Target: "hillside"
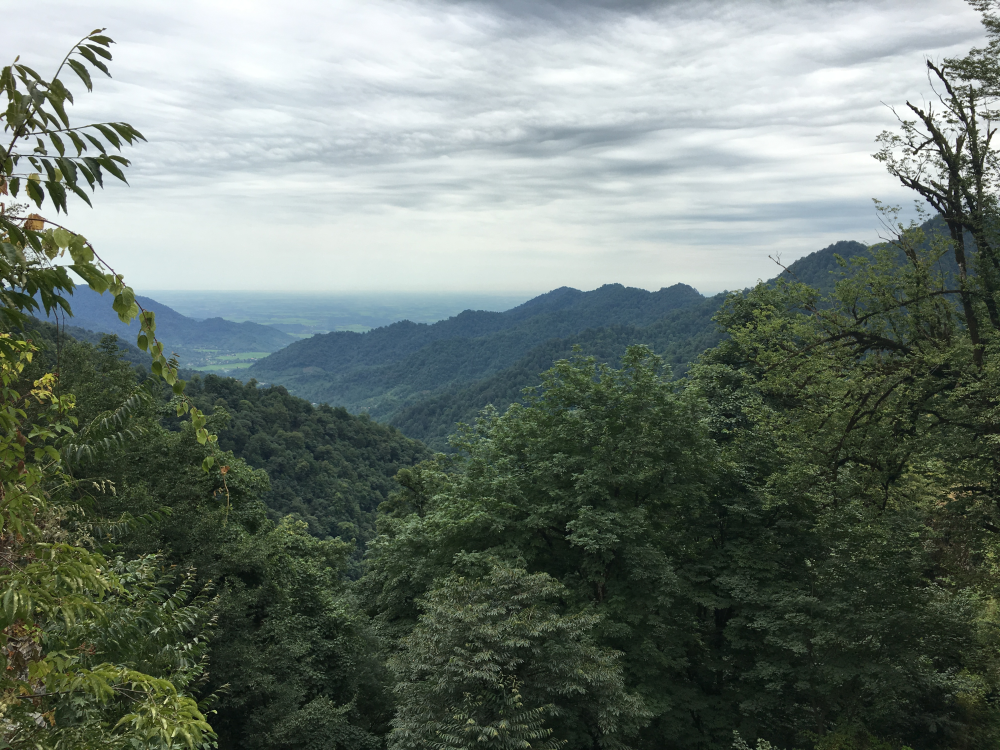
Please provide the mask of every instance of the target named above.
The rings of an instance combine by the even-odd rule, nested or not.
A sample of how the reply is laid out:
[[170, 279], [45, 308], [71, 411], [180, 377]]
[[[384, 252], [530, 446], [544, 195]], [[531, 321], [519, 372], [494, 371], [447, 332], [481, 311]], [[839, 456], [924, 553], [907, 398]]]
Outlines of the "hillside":
[[647, 326], [671, 310], [679, 309], [704, 299], [693, 287], [679, 284], [653, 293], [611, 284], [588, 293], [562, 287], [505, 312], [466, 311], [457, 316], [431, 325], [404, 321], [363, 333], [337, 332], [308, 338], [256, 363], [248, 373], [261, 381], [282, 383], [293, 392], [311, 400], [343, 405], [352, 411], [366, 410], [380, 418], [388, 418], [395, 410], [423, 396], [481, 379], [506, 369], [537, 346], [553, 338], [573, 336], [591, 328], [613, 325]]
[[[313, 407], [309, 402], [289, 394], [283, 387], [258, 388], [231, 378], [186, 371], [186, 394], [213, 419], [213, 428], [218, 431], [219, 447], [245, 460], [252, 468], [266, 470], [270, 482], [261, 497], [274, 521], [292, 513], [307, 523], [311, 533], [320, 538], [338, 537], [358, 540], [357, 555], [375, 532], [374, 521], [377, 506], [388, 498], [398, 471], [430, 456], [424, 445], [401, 434], [397, 429], [348, 412], [342, 408]], [[35, 321], [28, 328], [32, 341], [40, 348], [39, 364], [60, 371], [63, 385], [78, 397], [83, 418], [91, 414], [91, 400], [102, 402], [108, 394], [88, 388], [95, 373], [114, 373], [124, 383], [148, 381], [149, 356], [127, 342], [76, 327], [59, 328], [44, 321]], [[176, 429], [181, 423], [173, 417], [164, 417], [165, 425]], [[163, 399], [169, 399], [170, 391], [164, 388]]]
[[210, 375], [191, 379], [186, 391], [207, 413], [224, 409], [229, 416], [228, 423], [219, 430], [219, 448], [230, 450], [254, 468], [267, 470], [271, 488], [263, 497], [275, 520], [292, 513], [308, 523], [310, 532], [321, 538], [336, 537], [359, 540], [361, 545], [374, 536], [376, 508], [387, 498], [395, 485], [393, 478], [398, 471], [430, 456], [423, 445], [402, 435], [392, 427], [374, 422], [365, 415], [354, 416], [342, 408], [317, 407], [277, 386], [261, 389], [234, 379]]
[[[185, 316], [151, 298], [137, 295], [136, 300], [145, 309], [156, 312], [157, 334], [169, 352], [177, 352], [186, 367], [211, 369], [224, 356], [227, 363], [237, 364], [244, 359], [249, 366], [249, 360], [277, 351], [295, 341], [295, 337], [271, 327], [250, 322], [237, 323], [219, 318], [196, 320]], [[112, 333], [129, 343], [134, 342], [138, 329], [138, 324], [127, 325], [121, 322], [111, 307], [110, 299], [95, 292], [84, 286], [77, 286], [71, 301], [73, 316], [69, 319], [75, 327], [99, 333]], [[54, 322], [54, 316], [48, 316], [47, 321]]]
[[[712, 319], [726, 295], [705, 298], [690, 286], [680, 284], [654, 292], [611, 284], [587, 293], [564, 286], [503, 313], [472, 311], [429, 325], [404, 321], [363, 333], [336, 332], [300, 341], [254, 364], [248, 373], [260, 381], [281, 383], [294, 393], [315, 402], [325, 402], [368, 413], [439, 450], [447, 450], [447, 438], [457, 422], [470, 422], [489, 403], [502, 408], [520, 398], [523, 387], [538, 383], [538, 375], [554, 361], [572, 356], [575, 347], [604, 361], [616, 361], [630, 344], [645, 343], [665, 358], [677, 376], [682, 374], [690, 362], [721, 339]], [[792, 263], [784, 274], [825, 289], [832, 288], [839, 267], [834, 256], [850, 258], [867, 251], [865, 245], [855, 242], [839, 242]]]

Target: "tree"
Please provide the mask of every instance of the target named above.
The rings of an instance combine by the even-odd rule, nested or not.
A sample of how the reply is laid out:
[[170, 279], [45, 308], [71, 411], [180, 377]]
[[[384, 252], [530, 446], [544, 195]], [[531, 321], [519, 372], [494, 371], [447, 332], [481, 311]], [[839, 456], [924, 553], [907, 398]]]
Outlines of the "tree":
[[[196, 572], [195, 587], [211, 585], [217, 593], [212, 612], [216, 618], [209, 650], [210, 669], [197, 695], [213, 694], [211, 723], [220, 747], [254, 750], [300, 750], [335, 747], [365, 750], [378, 746], [391, 718], [377, 638], [350, 588], [349, 574], [355, 549], [349, 542], [311, 537], [304, 522], [290, 516], [273, 523], [264, 500], [268, 495], [269, 476], [227, 451], [214, 453], [225, 471], [207, 473], [198, 468], [210, 448], [192, 439], [192, 424], [178, 419], [169, 404], [170, 388], [162, 388], [131, 417], [130, 428], [141, 432], [141, 440], [123, 442], [105, 450], [79, 468], [80, 481], [103, 481], [115, 489], [97, 496], [88, 514], [94, 524], [107, 530], [126, 512], [142, 518], [115, 534], [115, 553], [131, 560], [158, 552], [165, 565]], [[99, 414], [136, 388], [136, 379], [144, 375], [118, 357], [118, 347], [109, 336], [97, 347], [68, 340], [61, 348], [61, 386], [76, 397], [80, 414]], [[354, 428], [365, 430], [355, 441], [374, 452], [392, 446], [390, 431], [373, 434], [362, 424], [341, 426], [348, 436]], [[207, 426], [221, 436], [229, 434], [228, 417], [219, 400]], [[271, 435], [271, 423], [255, 415], [255, 424], [239, 426], [251, 439], [254, 434]], [[233, 381], [214, 383], [215, 392], [248, 395], [247, 386]], [[298, 411], [309, 404], [284, 394], [276, 402]], [[240, 418], [248, 413], [235, 400]]]
[[[126, 647], [106, 635], [125, 614], [121, 603], [132, 595], [130, 586], [88, 542], [92, 528], [80, 512], [81, 485], [66, 471], [67, 455], [76, 454], [81, 446], [73, 432], [72, 395], [56, 396], [52, 374], [38, 378], [28, 394], [14, 390], [34, 353], [30, 344], [7, 337], [8, 351], [19, 348], [22, 354], [14, 361], [6, 351], [0, 357], [0, 479], [3, 531], [0, 564], [0, 653], [7, 668], [0, 674], [0, 704], [4, 708], [4, 738], [10, 747], [88, 748], [129, 746], [134, 738], [152, 747], [200, 746], [212, 733], [195, 699], [187, 691], [192, 664], [160, 664], [153, 674], [141, 670], [135, 642]], [[167, 630], [158, 638], [142, 638], [151, 653], [183, 648], [188, 629]], [[204, 607], [195, 606], [196, 619], [206, 616]], [[37, 413], [33, 421], [28, 419], [29, 410]], [[132, 609], [146, 607], [139, 600]]]
[[[37, 213], [24, 214], [25, 206], [0, 204], [0, 537], [3, 547], [0, 576], [0, 651], [7, 667], [0, 675], [4, 739], [12, 747], [196, 747], [210, 742], [212, 731], [190, 691], [199, 666], [180, 655], [190, 639], [206, 634], [195, 625], [208, 616], [203, 600], [188, 607], [185, 625], [161, 610], [150, 610], [150, 569], [137, 578], [133, 569], [112, 566], [96, 549], [94, 524], [84, 511], [92, 493], [73, 474], [74, 465], [126, 440], [128, 416], [142, 400], [138, 391], [81, 427], [72, 413], [74, 398], [60, 390], [56, 372], [25, 380], [36, 351], [23, 332], [31, 310], [71, 310], [67, 297], [74, 290], [70, 269], [99, 292], [112, 291], [114, 308], [124, 322], [140, 317], [139, 345], [152, 353], [152, 370], [181, 394], [176, 362], [168, 361], [155, 337], [155, 318], [135, 304], [134, 294], [82, 236]], [[74, 98], [59, 75], [69, 69], [91, 90], [90, 69], [106, 72], [112, 40], [97, 30], [75, 44], [50, 80], [17, 60], [0, 71], [0, 86], [7, 103], [0, 115], [9, 143], [0, 156], [0, 195], [24, 195], [40, 210], [47, 197], [56, 213], [65, 212], [70, 192], [90, 204], [86, 190], [102, 187], [105, 172], [123, 181], [128, 160], [112, 152], [143, 138], [132, 126], [118, 122], [72, 127], [65, 108]], [[125, 643], [108, 637], [129, 618], [160, 626], [159, 634]], [[211, 443], [203, 415], [187, 401], [177, 400], [177, 415], [189, 412], [199, 443]], [[190, 592], [182, 586], [180, 600]]]
[[[594, 629], [598, 645], [619, 651], [628, 689], [637, 692], [652, 715], [663, 721], [665, 736], [676, 743], [692, 731], [691, 710], [700, 699], [692, 677], [691, 657], [699, 652], [702, 637], [683, 564], [698, 557], [707, 541], [693, 530], [700, 522], [713, 452], [701, 428], [696, 403], [677, 393], [661, 362], [644, 347], [632, 347], [618, 370], [586, 358], [560, 362], [542, 376], [543, 385], [501, 416], [487, 411], [476, 427], [460, 435], [455, 444], [465, 453], [453, 459], [443, 457], [399, 476], [405, 489], [384, 506], [379, 535], [370, 545], [365, 580], [375, 616], [392, 638], [404, 637], [417, 623], [417, 601], [453, 572], [462, 554], [476, 552], [523, 561], [528, 571], [550, 575], [566, 588], [569, 607], [592, 608], [603, 616]], [[732, 725], [718, 728], [729, 735]]]
[[939, 108], [905, 103], [914, 120], [899, 116], [901, 133], [885, 131], [877, 139], [882, 148], [874, 155], [903, 185], [915, 191], [946, 223], [959, 273], [957, 292], [978, 368], [983, 366], [983, 345], [1000, 331], [1000, 310], [996, 294], [1000, 293], [1000, 246], [996, 218], [1000, 161], [992, 144], [1000, 111], [997, 107], [1000, 87], [1000, 19], [996, 0], [968, 0], [980, 12], [989, 41], [986, 49], [974, 49], [963, 58], [949, 58], [939, 65], [928, 59], [926, 66]]
[[388, 744], [392, 748], [515, 748], [554, 749], [587, 736], [597, 739], [601, 747], [621, 747], [623, 737], [634, 733], [645, 712], [636, 696], [626, 692], [615, 652], [594, 645], [591, 631], [601, 618], [593, 612], [559, 613], [568, 591], [545, 573], [528, 574], [523, 568], [489, 557], [468, 559], [468, 567], [483, 571], [477, 577], [447, 576], [420, 602], [423, 612], [414, 631], [401, 642], [401, 650], [389, 661], [396, 678], [398, 706]]

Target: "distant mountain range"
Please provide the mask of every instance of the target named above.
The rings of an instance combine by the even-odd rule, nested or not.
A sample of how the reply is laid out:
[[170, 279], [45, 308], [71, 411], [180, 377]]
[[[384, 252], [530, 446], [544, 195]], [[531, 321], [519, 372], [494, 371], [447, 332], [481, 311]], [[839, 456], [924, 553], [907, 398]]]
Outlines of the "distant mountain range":
[[[293, 393], [313, 401], [342, 405], [352, 411], [363, 411], [442, 451], [457, 421], [470, 422], [488, 403], [504, 408], [521, 397], [522, 388], [538, 383], [538, 375], [556, 360], [572, 356], [574, 348], [605, 361], [616, 361], [630, 344], [642, 343], [653, 347], [680, 375], [703, 350], [715, 345], [722, 336], [712, 320], [726, 294], [706, 298], [690, 286], [679, 284], [653, 292], [611, 284], [590, 292], [562, 287], [502, 313], [468, 311], [430, 325], [404, 321], [363, 333], [340, 332], [318, 335], [299, 341], [253, 364], [246, 373], [262, 382], [283, 384]], [[863, 243], [842, 241], [796, 261], [784, 272], [816, 287], [831, 288], [835, 280], [836, 254], [849, 259], [867, 251]]]
[[[285, 347], [298, 339], [273, 327], [250, 322], [237, 323], [220, 318], [197, 320], [185, 316], [151, 298], [137, 295], [136, 300], [145, 309], [156, 312], [157, 338], [164, 343], [166, 351], [178, 353], [185, 367], [211, 369], [242, 365], [246, 368], [255, 359]], [[73, 316], [67, 320], [74, 326], [96, 332], [117, 334], [124, 342], [134, 343], [138, 332], [138, 323], [134, 321], [129, 325], [122, 323], [111, 307], [111, 298], [107, 295], [100, 295], [85, 286], [77, 286], [70, 300]], [[56, 322], [54, 316], [48, 316], [45, 320]]]
[[[204, 370], [242, 368], [242, 379], [281, 385], [294, 395], [368, 414], [439, 450], [445, 450], [456, 422], [471, 422], [488, 403], [502, 409], [521, 398], [523, 388], [538, 383], [538, 375], [556, 360], [573, 356], [574, 350], [614, 363], [630, 344], [649, 344], [680, 376], [701, 352], [721, 341], [721, 333], [712, 320], [725, 298], [725, 293], [706, 298], [689, 285], [679, 284], [654, 292], [610, 284], [587, 293], [564, 286], [503, 312], [470, 311], [430, 324], [402, 321], [361, 333], [339, 331], [300, 340], [272, 326], [214, 318], [196, 321], [148, 297], [138, 297], [140, 305], [157, 313], [158, 333], [170, 351], [179, 352], [184, 366]], [[844, 240], [793, 262], [782, 274], [827, 291], [836, 281], [837, 255], [848, 259], [868, 253], [865, 244]], [[116, 334], [131, 344], [138, 329], [123, 325], [111, 309], [110, 300], [82, 287], [72, 296], [73, 326]]]

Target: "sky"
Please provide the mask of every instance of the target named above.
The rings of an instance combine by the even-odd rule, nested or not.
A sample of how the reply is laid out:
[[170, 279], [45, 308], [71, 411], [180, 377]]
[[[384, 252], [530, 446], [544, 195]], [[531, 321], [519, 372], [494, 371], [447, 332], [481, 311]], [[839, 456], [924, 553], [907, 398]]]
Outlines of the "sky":
[[94, 209], [72, 204], [69, 220], [136, 289], [459, 292], [541, 292], [562, 286], [590, 289], [613, 282], [654, 290], [683, 281], [706, 293], [745, 287], [778, 271], [770, 255], [787, 262], [843, 239], [876, 242], [881, 228], [871, 199], [911, 207], [913, 200], [872, 157], [876, 135], [896, 122], [890, 107], [930, 96], [924, 61], [962, 53], [984, 40], [977, 14], [961, 0], [770, 1], [460, 0], [203, 0], [115, 0], [3, 2], [0, 47], [5, 61], [17, 55], [41, 72], [49, 71], [81, 35], [99, 26], [116, 40], [111, 79], [96, 80], [94, 94], [78, 93], [73, 120], [127, 120], [149, 140], [128, 152], [130, 186], [112, 187], [97, 196]]

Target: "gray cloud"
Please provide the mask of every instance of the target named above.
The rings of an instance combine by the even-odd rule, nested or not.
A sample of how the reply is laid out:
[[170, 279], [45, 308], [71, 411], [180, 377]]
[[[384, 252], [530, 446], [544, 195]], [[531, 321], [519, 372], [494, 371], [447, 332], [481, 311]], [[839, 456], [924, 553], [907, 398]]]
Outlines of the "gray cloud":
[[80, 98], [79, 116], [128, 118], [151, 140], [136, 151], [131, 190], [113, 190], [78, 220], [118, 258], [139, 287], [352, 288], [544, 289], [568, 283], [589, 288], [613, 280], [650, 287], [686, 280], [707, 291], [744, 285], [773, 272], [766, 255], [776, 247], [792, 258], [841, 238], [876, 239], [870, 197], [907, 200], [869, 157], [875, 135], [893, 121], [883, 104], [927, 94], [921, 60], [960, 52], [980, 39], [976, 16], [959, 0], [856, 2], [691, 2], [509, 1], [233, 2], [132, 3], [103, 0], [94, 3], [40, 2], [46, 22], [33, 31], [16, 22], [0, 32], [2, 47], [52, 61], [80, 29], [92, 28], [96, 16], [119, 41], [113, 82], [100, 82], [97, 95]]

